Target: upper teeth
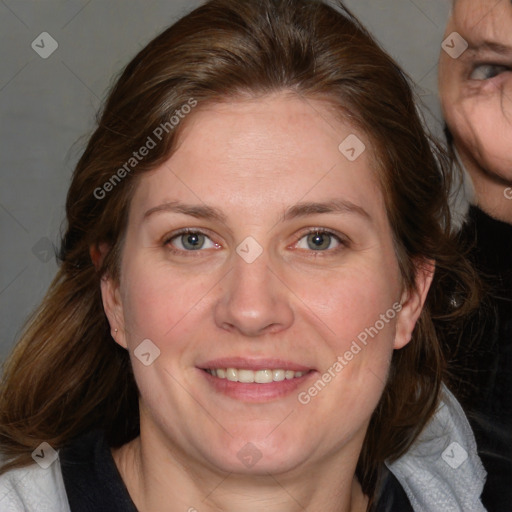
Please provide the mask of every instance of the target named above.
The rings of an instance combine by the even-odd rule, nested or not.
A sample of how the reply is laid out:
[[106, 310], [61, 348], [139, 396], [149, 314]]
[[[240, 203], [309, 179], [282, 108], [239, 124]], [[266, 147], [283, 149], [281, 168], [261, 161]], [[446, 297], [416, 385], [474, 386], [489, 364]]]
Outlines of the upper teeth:
[[225, 369], [206, 369], [207, 372], [214, 376], [222, 379], [227, 378], [229, 381], [247, 383], [269, 383], [275, 381], [289, 380], [303, 376], [306, 372], [302, 372], [290, 370], [276, 369], [267, 369], [254, 371], [247, 369], [242, 369], [229, 368]]

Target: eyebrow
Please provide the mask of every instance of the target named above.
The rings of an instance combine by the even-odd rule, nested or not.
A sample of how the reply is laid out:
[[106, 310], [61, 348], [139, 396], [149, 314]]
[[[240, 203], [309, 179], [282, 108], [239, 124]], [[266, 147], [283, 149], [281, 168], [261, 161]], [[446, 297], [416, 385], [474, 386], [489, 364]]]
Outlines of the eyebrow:
[[199, 205], [185, 204], [178, 201], [171, 201], [152, 208], [145, 212], [144, 219], [146, 219], [156, 213], [167, 212], [185, 214], [197, 218], [215, 220], [225, 224], [227, 220], [226, 217], [219, 209], [205, 205]]
[[[371, 217], [367, 211], [362, 207], [347, 200], [334, 199], [324, 202], [304, 202], [296, 204], [286, 209], [280, 221], [285, 221], [317, 214], [337, 213], [338, 214], [352, 214], [357, 215], [371, 222]], [[218, 221], [227, 225], [227, 218], [225, 214], [217, 208], [205, 205], [199, 205], [187, 204], [176, 201], [171, 201], [152, 208], [146, 211], [144, 215], [144, 220], [157, 213], [167, 212], [183, 214], [202, 219]]]
[[486, 51], [490, 51], [497, 54], [507, 56], [512, 56], [512, 47], [504, 44], [492, 41], [483, 41], [476, 44], [470, 43], [468, 49], [471, 54], [477, 54], [482, 53]]
[[333, 199], [326, 202], [303, 202], [292, 206], [286, 210], [282, 220], [289, 220], [310, 215], [330, 213], [347, 214], [355, 214], [371, 222], [371, 217], [365, 209], [347, 200]]

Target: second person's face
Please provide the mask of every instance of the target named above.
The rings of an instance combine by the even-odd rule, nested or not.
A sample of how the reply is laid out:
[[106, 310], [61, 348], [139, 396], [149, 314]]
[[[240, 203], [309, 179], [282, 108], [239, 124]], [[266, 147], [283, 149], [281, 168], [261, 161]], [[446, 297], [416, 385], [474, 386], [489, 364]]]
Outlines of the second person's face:
[[[468, 43], [468, 47], [458, 58], [453, 58], [443, 49], [440, 54], [439, 73], [440, 96], [445, 119], [454, 139], [455, 144], [469, 168], [477, 169], [507, 183], [512, 183], [512, 2], [508, 0], [456, 0], [444, 37], [448, 37], [455, 31]], [[462, 40], [453, 39], [452, 46], [464, 44]]]

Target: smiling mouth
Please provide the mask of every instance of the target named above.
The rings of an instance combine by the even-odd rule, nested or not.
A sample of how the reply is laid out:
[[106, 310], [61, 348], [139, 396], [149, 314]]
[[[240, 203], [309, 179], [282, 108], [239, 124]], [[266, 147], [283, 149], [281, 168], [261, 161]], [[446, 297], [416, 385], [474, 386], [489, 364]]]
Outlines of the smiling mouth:
[[220, 379], [225, 379], [232, 382], [265, 384], [299, 378], [312, 371], [298, 371], [279, 369], [266, 369], [258, 370], [227, 368], [209, 368], [204, 370], [211, 375]]

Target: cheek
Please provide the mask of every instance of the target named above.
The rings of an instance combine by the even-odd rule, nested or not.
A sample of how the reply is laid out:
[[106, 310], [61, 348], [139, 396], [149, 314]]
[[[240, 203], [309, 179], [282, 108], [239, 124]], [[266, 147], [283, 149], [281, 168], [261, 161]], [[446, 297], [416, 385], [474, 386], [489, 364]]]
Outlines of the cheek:
[[503, 177], [508, 179], [512, 179], [512, 154], [510, 150], [512, 138], [512, 107], [508, 116], [497, 104], [485, 109], [483, 105], [479, 112], [475, 113], [473, 124], [476, 141], [480, 149], [480, 153], [482, 156], [482, 164], [486, 169]]
[[452, 131], [468, 149], [481, 166], [487, 170], [508, 179], [512, 178], [512, 155], [510, 151], [510, 142], [512, 138], [512, 100], [508, 100], [496, 90], [486, 95], [477, 95], [467, 99], [457, 107], [453, 107], [455, 111], [452, 117]]
[[133, 347], [143, 339], [148, 338], [161, 345], [165, 339], [175, 338], [172, 333], [182, 330], [185, 324], [184, 319], [196, 309], [200, 308], [201, 298], [205, 296], [211, 287], [207, 278], [203, 279], [198, 279], [159, 265], [138, 264], [134, 262], [125, 266], [125, 275], [131, 276], [122, 287], [122, 299], [129, 346]]
[[394, 338], [394, 328], [396, 320], [396, 310], [399, 306], [399, 289], [398, 268], [392, 264], [386, 269], [380, 266], [372, 266], [346, 269], [329, 275], [320, 279], [299, 279], [292, 285], [303, 305], [302, 310], [304, 317], [310, 317], [316, 324], [329, 344], [333, 354], [341, 354], [350, 349], [352, 341], [360, 339], [361, 344], [370, 339], [381, 340], [377, 343], [372, 344], [371, 350], [388, 352], [392, 349]]
[[[317, 410], [325, 412], [318, 414], [318, 419], [315, 423], [319, 429], [325, 428], [325, 424], [331, 424], [334, 437], [346, 432], [347, 425], [358, 425], [368, 421], [379, 401], [387, 381], [392, 355], [399, 304], [386, 289], [374, 285], [375, 281], [346, 283], [345, 289], [331, 295], [332, 307], [315, 309], [318, 314], [317, 326], [328, 325], [322, 335], [322, 341], [327, 347], [323, 361], [323, 366], [319, 368], [318, 380], [302, 390], [298, 398], [300, 403], [311, 407], [310, 411]], [[346, 420], [350, 413], [350, 421]]]
[[[394, 347], [396, 324], [401, 307], [398, 293], [392, 293], [393, 287], [391, 283], [374, 276], [374, 279], [367, 280], [363, 279], [348, 283], [344, 292], [340, 292], [337, 299], [344, 307], [331, 310], [329, 321], [336, 334], [332, 339], [331, 349], [334, 355], [340, 377], [333, 388], [338, 396], [345, 396], [354, 409], [364, 415], [371, 414], [379, 399], [386, 382]], [[330, 363], [326, 371], [333, 367]]]

